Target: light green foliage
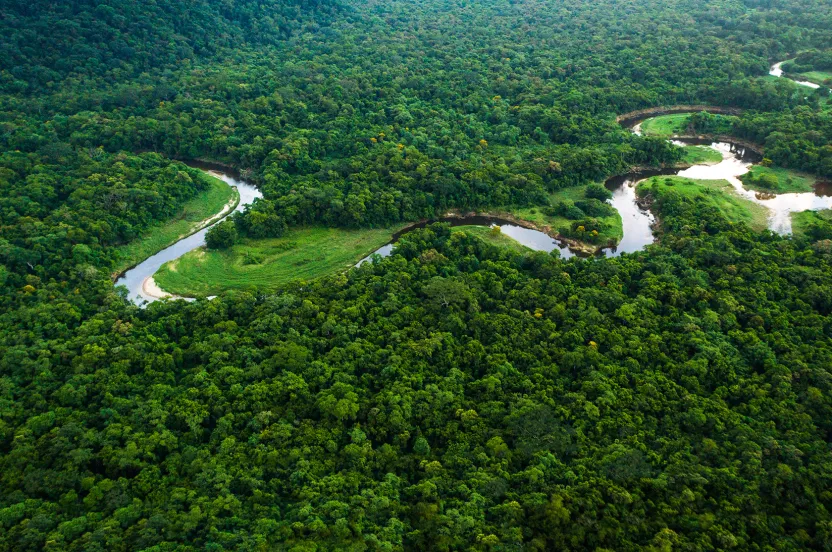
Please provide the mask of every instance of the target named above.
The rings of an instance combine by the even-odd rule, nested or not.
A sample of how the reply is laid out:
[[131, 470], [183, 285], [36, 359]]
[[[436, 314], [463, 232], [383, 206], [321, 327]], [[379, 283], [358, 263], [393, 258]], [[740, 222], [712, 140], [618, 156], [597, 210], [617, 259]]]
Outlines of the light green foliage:
[[706, 164], [707, 165], [716, 164], [722, 161], [722, 155], [719, 151], [707, 146], [685, 146], [683, 149], [682, 163], [690, 165]]
[[499, 226], [491, 227], [466, 225], [451, 228], [453, 233], [463, 233], [477, 237], [488, 243], [506, 248], [523, 253], [531, 252], [530, 249], [522, 245], [512, 238], [502, 232]]
[[753, 229], [759, 231], [764, 230], [767, 226], [768, 210], [763, 206], [738, 196], [730, 183], [723, 180], [697, 180], [674, 176], [660, 176], [650, 178], [640, 183], [636, 189], [639, 196], [651, 195], [660, 198], [666, 195], [675, 195], [690, 201], [703, 204], [719, 213], [726, 220], [736, 223], [744, 223]]
[[316, 227], [292, 229], [280, 238], [246, 239], [226, 250], [197, 249], [163, 266], [154, 277], [162, 289], [177, 295], [189, 296], [212, 295], [231, 289], [257, 288], [263, 290], [272, 290], [298, 279], [311, 279], [347, 269], [389, 241], [396, 229], [342, 230]]
[[792, 225], [792, 232], [797, 237], [806, 237], [812, 240], [827, 240], [832, 239], [832, 210], [824, 210], [820, 211], [807, 211], [791, 213]]
[[795, 193], [812, 192], [817, 182], [816, 177], [803, 173], [778, 167], [756, 165], [751, 167], [750, 171], [739, 178], [747, 188], [772, 193]]
[[668, 137], [675, 135], [685, 134], [687, 129], [688, 124], [689, 114], [670, 114], [649, 118], [641, 123], [642, 133], [647, 136]]
[[227, 206], [234, 208], [239, 201], [239, 194], [224, 182], [206, 174], [197, 178], [205, 178], [208, 183], [208, 188], [196, 197], [184, 203], [179, 213], [165, 222], [152, 226], [141, 236], [135, 240], [119, 248], [120, 257], [115, 268], [115, 272], [120, 272], [139, 263], [143, 260], [174, 243], [183, 237], [200, 229], [201, 223], [219, 213]]

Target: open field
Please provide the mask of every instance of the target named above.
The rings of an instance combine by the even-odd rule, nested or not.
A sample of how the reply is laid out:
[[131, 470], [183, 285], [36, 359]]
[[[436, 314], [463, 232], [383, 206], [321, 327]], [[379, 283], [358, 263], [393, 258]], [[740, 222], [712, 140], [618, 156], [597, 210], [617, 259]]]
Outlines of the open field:
[[740, 177], [746, 188], [764, 192], [779, 193], [791, 193], [812, 192], [817, 181], [815, 177], [811, 175], [779, 167], [765, 167], [756, 165], [751, 167], [750, 172]]
[[722, 161], [722, 154], [713, 148], [706, 146], [686, 146], [683, 148], [684, 152], [682, 160], [683, 163], [692, 165], [701, 164], [708, 164], [706, 165], [716, 164]]
[[668, 137], [677, 134], [681, 134], [685, 131], [687, 118], [691, 115], [688, 113], [682, 114], [672, 114], [659, 116], [648, 119], [642, 122], [641, 127], [642, 133], [646, 136], [659, 136]]
[[820, 211], [804, 211], [791, 214], [792, 226], [792, 232], [794, 236], [799, 237], [806, 235], [807, 230], [814, 224], [819, 224], [824, 226], [832, 223], [832, 210], [824, 210]]
[[230, 203], [235, 207], [240, 198], [237, 191], [221, 180], [206, 174], [204, 176], [209, 182], [209, 188], [184, 204], [180, 213], [166, 223], [152, 227], [137, 239], [119, 248], [120, 258], [116, 266], [116, 272], [121, 272], [139, 263], [163, 249], [171, 245], [181, 238], [201, 229], [201, 223], [222, 211], [225, 206]]
[[641, 196], [649, 191], [660, 198], [663, 194], [674, 193], [679, 194], [694, 201], [704, 201], [716, 208], [727, 219], [736, 223], [742, 222], [748, 224], [754, 230], [761, 231], [767, 228], [768, 216], [768, 211], [765, 207], [740, 197], [735, 192], [731, 184], [724, 180], [696, 180], [675, 176], [658, 176], [647, 179], [638, 185], [637, 192]]
[[463, 232], [477, 237], [488, 243], [499, 246], [509, 248], [521, 252], [529, 252], [531, 249], [521, 244], [507, 235], [488, 227], [482, 226], [465, 225], [451, 228], [452, 232]]
[[300, 279], [307, 280], [348, 269], [363, 258], [388, 242], [397, 228], [350, 230], [316, 227], [290, 229], [282, 238], [247, 239], [227, 250], [219, 251], [200, 248], [162, 266], [153, 277], [161, 288], [173, 294], [185, 296], [213, 295], [225, 290], [255, 288], [266, 290], [274, 289], [290, 281]]
[[832, 79], [832, 72], [826, 71], [812, 71], [810, 72], [802, 73], [801, 76], [805, 78], [805, 80], [819, 84], [824, 84], [826, 80]]

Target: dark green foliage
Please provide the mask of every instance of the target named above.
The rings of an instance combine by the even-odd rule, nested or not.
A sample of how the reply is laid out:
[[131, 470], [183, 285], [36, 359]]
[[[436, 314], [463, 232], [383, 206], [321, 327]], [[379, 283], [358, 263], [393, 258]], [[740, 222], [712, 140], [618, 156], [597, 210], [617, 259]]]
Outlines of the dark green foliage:
[[[70, 2], [55, 2], [47, 0], [7, 0], [0, 7], [0, 21], [4, 32], [0, 34], [0, 72], [5, 78], [0, 79], [0, 89], [9, 92], [37, 91], [65, 78], [94, 79], [101, 75], [111, 75], [115, 78], [134, 77], [145, 71], [175, 67], [184, 60], [217, 55], [228, 48], [254, 44], [274, 44], [290, 35], [300, 8], [315, 7], [319, 21], [324, 21], [319, 0], [230, 0], [219, 5], [209, 0], [188, 1], [160, 0], [149, 2], [126, 0], [74, 0]], [[176, 89], [161, 83], [153, 91], [156, 100], [171, 100], [178, 94]]]
[[587, 199], [583, 200], [575, 201], [575, 206], [588, 216], [593, 217], [599, 217], [610, 216], [615, 213], [615, 209], [609, 204], [597, 199]]
[[559, 234], [566, 237], [593, 244], [601, 244], [605, 238], [601, 235], [606, 228], [606, 224], [602, 221], [596, 218], [590, 216], [574, 221], [569, 225], [559, 229]]
[[586, 198], [595, 199], [601, 201], [606, 201], [612, 198], [613, 194], [605, 187], [599, 184], [591, 184], [586, 187], [585, 194]]
[[[141, 310], [114, 290], [110, 276], [115, 247], [171, 216], [203, 187], [201, 175], [168, 158], [208, 158], [232, 164], [260, 185], [265, 198], [211, 232], [266, 238], [299, 224], [370, 226], [429, 218], [452, 210], [526, 205], [569, 214], [564, 234], [593, 243], [609, 194], [591, 185], [584, 200], [547, 207], [551, 192], [643, 166], [678, 162], [681, 152], [663, 140], [634, 136], [614, 122], [614, 114], [651, 106], [704, 102], [748, 108], [729, 131], [765, 145], [767, 156], [780, 165], [832, 175], [832, 119], [822, 96], [765, 76], [770, 61], [799, 50], [828, 49], [832, 14], [827, 2], [501, 1], [355, 2], [332, 8], [321, 2], [246, 1], [12, 1], [0, 8], [0, 550], [43, 550], [823, 550], [831, 547], [832, 435], [832, 242], [821, 224], [806, 241], [786, 239], [729, 223], [703, 204], [669, 193], [653, 205], [661, 220], [661, 242], [640, 253], [609, 259], [571, 259], [499, 249], [439, 224], [404, 237], [393, 255], [327, 279], [290, 285], [279, 293], [239, 292], [194, 302], [159, 302]], [[698, 124], [723, 131], [725, 121], [697, 115]], [[269, 262], [252, 253], [245, 265]]]
[[226, 249], [235, 244], [238, 238], [237, 229], [232, 221], [222, 221], [209, 229], [206, 233], [205, 238], [206, 244], [209, 249]]
[[695, 113], [689, 116], [687, 120], [687, 128], [690, 129], [690, 133], [699, 134], [707, 134], [718, 135], [731, 134], [738, 117], [715, 114], [704, 112]]
[[814, 71], [825, 71], [832, 70], [832, 49], [823, 51], [813, 50], [802, 52], [795, 57], [796, 58], [785, 63], [781, 66], [785, 73], [796, 74]]
[[586, 213], [578, 207], [577, 207], [575, 203], [569, 200], [557, 202], [553, 207], [545, 209], [545, 213], [554, 216], [560, 216], [572, 220], [580, 219], [586, 216]]
[[[155, 304], [146, 311], [118, 305], [88, 320], [74, 336], [42, 336], [37, 352], [8, 344], [4, 353], [6, 396], [20, 399], [3, 417], [4, 538], [16, 548], [38, 547], [57, 538], [78, 549], [93, 549], [105, 536], [128, 550], [185, 543], [197, 549], [308, 546], [335, 549], [379, 542], [409, 549], [467, 549], [484, 538], [523, 549], [642, 549], [666, 538], [691, 549], [715, 542], [769, 546], [797, 540], [803, 548], [822, 548], [828, 537], [826, 496], [832, 484], [827, 443], [832, 393], [826, 368], [832, 360], [828, 331], [830, 253], [768, 236], [755, 236], [691, 205], [682, 217], [667, 219], [666, 245], [643, 254], [598, 262], [509, 254], [439, 226], [408, 235], [393, 258], [275, 296], [241, 293], [192, 304]], [[782, 520], [749, 526], [748, 519]], [[718, 519], [704, 528], [696, 519]]]

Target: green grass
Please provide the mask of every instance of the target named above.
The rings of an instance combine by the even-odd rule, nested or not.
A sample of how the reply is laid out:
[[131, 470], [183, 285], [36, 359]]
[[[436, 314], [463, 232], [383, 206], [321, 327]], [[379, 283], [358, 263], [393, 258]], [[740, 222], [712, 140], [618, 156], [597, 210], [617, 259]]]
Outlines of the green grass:
[[206, 174], [204, 176], [209, 185], [208, 189], [184, 204], [180, 213], [167, 222], [153, 226], [137, 239], [125, 245], [118, 248], [120, 257], [116, 267], [116, 272], [121, 272], [139, 263], [163, 249], [171, 245], [182, 237], [199, 230], [201, 222], [219, 213], [225, 205], [234, 199], [234, 206], [239, 200], [239, 195], [236, 190], [221, 180]]
[[675, 176], [658, 176], [647, 179], [638, 185], [637, 192], [641, 196], [649, 191], [654, 195], [660, 197], [664, 194], [675, 193], [692, 200], [705, 201], [717, 209], [727, 220], [737, 223], [744, 222], [757, 231], [761, 231], [768, 227], [768, 211], [765, 207], [738, 196], [730, 183], [724, 180], [696, 180]]
[[707, 146], [685, 146], [683, 154], [682, 162], [686, 164], [696, 165], [699, 164], [716, 164], [722, 161], [722, 155], [719, 151]]
[[[546, 215], [541, 207], [525, 207], [511, 210], [511, 214], [521, 219], [529, 221], [541, 226], [547, 226], [556, 231], [561, 227], [570, 225], [573, 221], [563, 217]], [[619, 242], [623, 236], [623, 224], [620, 214], [616, 211], [613, 215], [598, 218], [608, 226], [599, 236], [605, 246], [608, 241]], [[577, 201], [585, 199], [585, 192], [587, 185], [566, 188], [550, 194], [549, 198], [551, 206], [565, 200]]]
[[800, 74], [805, 80], [821, 85], [826, 81], [832, 78], [832, 72], [822, 71], [813, 71], [809, 72]]
[[690, 115], [688, 112], [683, 114], [673, 114], [657, 116], [646, 120], [642, 122], [641, 127], [642, 133], [646, 136], [660, 136], [665, 137], [684, 133], [687, 125], [687, 120]]
[[832, 210], [823, 210], [819, 211], [807, 211], [791, 213], [792, 229], [793, 235], [797, 237], [804, 236], [811, 225], [816, 224], [832, 224]]
[[522, 253], [531, 251], [531, 249], [521, 244], [507, 235], [488, 227], [482, 226], [465, 225], [452, 228], [452, 232], [464, 233], [475, 236], [488, 243], [502, 247], [506, 247]]
[[[740, 177], [746, 188], [758, 191], [774, 193], [800, 193], [813, 191], [817, 179], [810, 175], [779, 167], [765, 167], [756, 165], [751, 167], [750, 172]], [[763, 183], [770, 182], [770, 184]]]
[[219, 251], [200, 248], [162, 266], [153, 277], [161, 288], [176, 295], [187, 296], [214, 295], [226, 290], [256, 288], [263, 290], [272, 290], [290, 281], [300, 279], [307, 280], [348, 269], [360, 260], [388, 242], [396, 229], [372, 229], [350, 230], [316, 227], [290, 229], [282, 238], [258, 239], [247, 239], [227, 250]]

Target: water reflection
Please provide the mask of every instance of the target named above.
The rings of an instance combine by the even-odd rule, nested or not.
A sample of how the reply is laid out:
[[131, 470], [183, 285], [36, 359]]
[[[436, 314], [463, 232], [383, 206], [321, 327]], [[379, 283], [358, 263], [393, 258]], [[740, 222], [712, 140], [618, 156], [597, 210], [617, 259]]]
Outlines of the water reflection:
[[448, 223], [451, 227], [466, 226], [481, 226], [490, 227], [499, 226], [503, 234], [513, 239], [522, 245], [536, 251], [550, 252], [555, 250], [559, 251], [561, 258], [569, 258], [577, 255], [568, 246], [559, 242], [544, 232], [520, 226], [509, 221], [498, 217], [480, 216], [468, 216], [466, 217], [445, 217], [430, 221], [423, 222], [407, 227], [394, 235], [392, 241], [361, 260], [355, 265], [358, 266], [370, 260], [376, 255], [386, 257], [392, 254], [395, 244], [402, 236], [417, 229], [424, 228], [428, 225], [438, 222]]

